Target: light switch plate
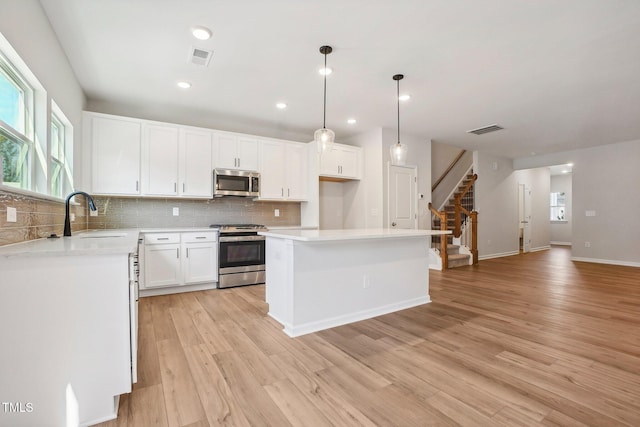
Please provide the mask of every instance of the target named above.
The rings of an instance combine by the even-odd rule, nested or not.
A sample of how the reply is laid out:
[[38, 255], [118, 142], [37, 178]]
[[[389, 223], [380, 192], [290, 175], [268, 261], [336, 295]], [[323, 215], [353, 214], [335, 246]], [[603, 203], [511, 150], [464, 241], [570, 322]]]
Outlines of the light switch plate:
[[173, 207], [173, 216], [179, 216], [179, 207]]
[[279, 209], [275, 209], [274, 212], [275, 217], [279, 217], [280, 215], [280, 211]]
[[7, 222], [17, 222], [17, 212], [16, 208], [12, 207], [7, 207]]
[[585, 212], [585, 216], [589, 217], [593, 217], [596, 216], [596, 211], [594, 210], [586, 210]]

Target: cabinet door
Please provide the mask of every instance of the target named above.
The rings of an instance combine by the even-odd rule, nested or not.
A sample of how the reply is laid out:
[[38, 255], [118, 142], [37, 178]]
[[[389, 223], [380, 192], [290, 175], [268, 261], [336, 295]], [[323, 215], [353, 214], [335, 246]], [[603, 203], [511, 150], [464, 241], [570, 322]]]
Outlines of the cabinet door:
[[320, 175], [336, 176], [340, 175], [339, 170], [339, 166], [338, 162], [339, 156], [339, 150], [334, 146], [328, 151], [320, 154]]
[[237, 137], [230, 135], [218, 134], [220, 135], [216, 135], [217, 143], [217, 152], [215, 168], [232, 169], [238, 169], [237, 142]]
[[180, 144], [180, 157], [181, 161], [180, 170], [180, 175], [179, 192], [181, 196], [212, 198], [212, 133], [201, 131], [183, 129], [181, 133]]
[[144, 156], [143, 169], [144, 173], [143, 188], [143, 194], [150, 195], [159, 195], [174, 196], [178, 194], [178, 164], [179, 154], [178, 145], [179, 137], [179, 127], [150, 124], [145, 124], [143, 133], [144, 137], [143, 150]]
[[286, 171], [285, 184], [286, 192], [285, 196], [289, 199], [304, 200], [308, 199], [308, 166], [307, 149], [306, 145], [300, 144], [288, 144], [285, 159]]
[[144, 288], [148, 289], [152, 288], [179, 285], [181, 282], [180, 244], [160, 244], [158, 245], [145, 245], [145, 254], [144, 263], [145, 275]]
[[285, 153], [285, 148], [282, 143], [275, 141], [260, 141], [261, 146], [260, 161], [261, 165], [260, 174], [260, 198], [280, 200], [285, 197], [284, 179], [285, 173], [285, 169], [290, 166], [284, 163]]
[[217, 252], [218, 242], [209, 242], [207, 243], [183, 243], [184, 263], [184, 284], [191, 284], [218, 281], [218, 256]]
[[238, 164], [237, 168], [243, 170], [254, 171], [258, 171], [258, 143], [257, 139], [240, 137], [238, 139], [237, 151], [238, 155]]
[[108, 118], [88, 116], [87, 125], [91, 127], [92, 155], [92, 193], [97, 194], [124, 195], [136, 195], [140, 194], [141, 129], [141, 123], [134, 120], [122, 120], [115, 118]]
[[355, 178], [359, 179], [359, 157], [358, 155], [360, 150], [356, 148], [352, 148], [347, 146], [343, 146], [338, 149], [338, 163], [340, 167], [340, 174], [346, 178]]

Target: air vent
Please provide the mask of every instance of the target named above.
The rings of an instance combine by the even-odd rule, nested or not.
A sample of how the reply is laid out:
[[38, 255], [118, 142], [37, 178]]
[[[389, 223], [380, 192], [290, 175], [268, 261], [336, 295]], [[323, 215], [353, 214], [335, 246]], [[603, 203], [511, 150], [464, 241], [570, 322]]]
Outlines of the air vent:
[[201, 66], [208, 66], [210, 62], [213, 52], [207, 50], [191, 47], [188, 60], [191, 63]]
[[467, 133], [472, 133], [478, 135], [480, 135], [500, 130], [505, 129], [500, 126], [496, 124], [492, 124], [494, 125], [491, 125], [475, 129], [467, 131]]

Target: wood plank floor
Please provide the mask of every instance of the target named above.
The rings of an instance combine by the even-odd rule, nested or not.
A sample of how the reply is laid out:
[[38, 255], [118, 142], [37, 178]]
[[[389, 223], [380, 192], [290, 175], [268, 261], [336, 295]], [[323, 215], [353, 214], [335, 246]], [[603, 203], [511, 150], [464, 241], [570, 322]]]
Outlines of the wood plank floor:
[[100, 424], [104, 427], [175, 426], [435, 426], [640, 426], [640, 268], [571, 262], [569, 248], [554, 248], [548, 251], [483, 261], [477, 266], [430, 273], [432, 303], [365, 321], [293, 339], [284, 336], [279, 324], [266, 316], [264, 285], [140, 299], [139, 381], [131, 394], [122, 397], [118, 420]]

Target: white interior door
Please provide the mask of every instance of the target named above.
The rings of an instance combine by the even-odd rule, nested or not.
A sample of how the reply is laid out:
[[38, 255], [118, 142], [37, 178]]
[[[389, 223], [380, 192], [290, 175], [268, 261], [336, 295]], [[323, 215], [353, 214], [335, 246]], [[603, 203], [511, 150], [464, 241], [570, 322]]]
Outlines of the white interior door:
[[523, 253], [529, 252], [531, 249], [531, 227], [532, 205], [531, 207], [532, 193], [529, 187], [524, 186], [523, 203], [523, 216], [522, 220], [523, 240]]
[[417, 167], [397, 166], [390, 165], [388, 177], [388, 201], [389, 221], [388, 228], [411, 229], [415, 229], [417, 225], [416, 201], [417, 197]]

